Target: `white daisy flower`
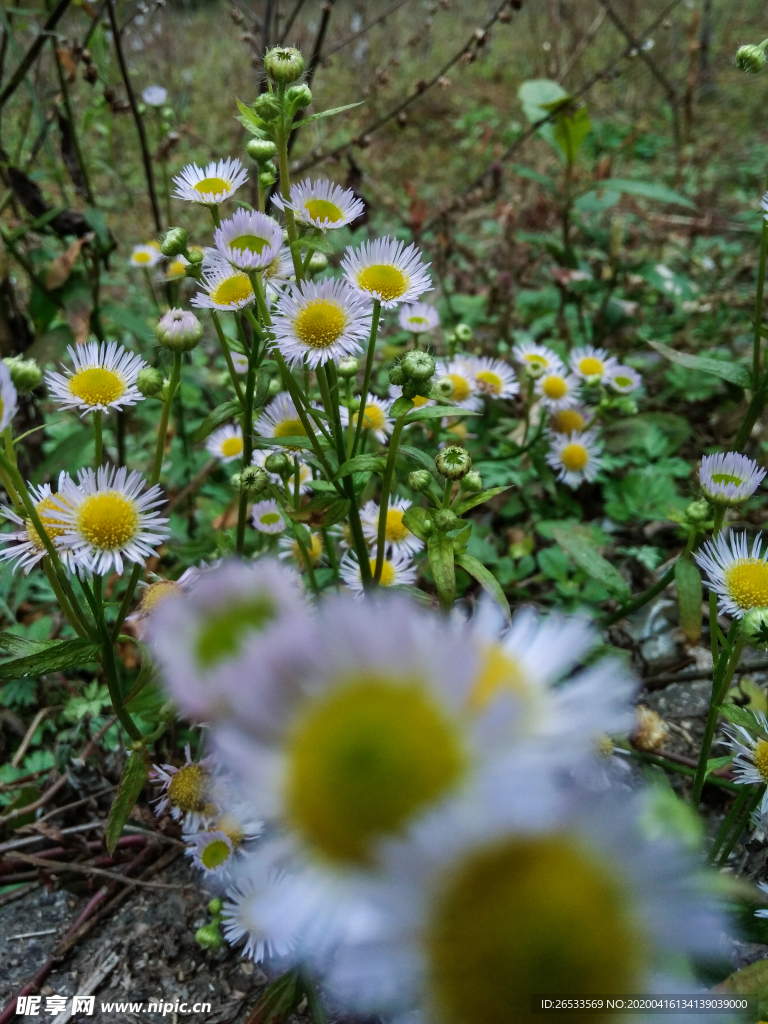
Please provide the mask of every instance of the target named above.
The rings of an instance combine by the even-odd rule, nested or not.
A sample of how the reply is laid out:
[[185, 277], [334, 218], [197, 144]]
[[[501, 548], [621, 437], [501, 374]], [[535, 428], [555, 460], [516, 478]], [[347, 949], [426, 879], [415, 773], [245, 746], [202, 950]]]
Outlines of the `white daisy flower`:
[[379, 299], [383, 308], [392, 308], [401, 303], [413, 303], [426, 291], [433, 290], [428, 271], [429, 264], [423, 264], [420, 251], [413, 244], [406, 246], [390, 236], [370, 242], [365, 242], [357, 249], [348, 248], [342, 261], [342, 267], [349, 282], [355, 289], [367, 298]]
[[502, 360], [489, 357], [465, 357], [465, 360], [473, 372], [475, 385], [479, 392], [493, 398], [511, 398], [518, 394], [520, 389], [514, 370], [507, 363]]
[[553, 412], [549, 425], [550, 432], [556, 434], [581, 433], [587, 426], [594, 414], [582, 406], [571, 406]]
[[220, 258], [212, 257], [209, 249], [203, 261], [203, 290], [196, 293], [190, 300], [190, 304], [198, 308], [208, 308], [227, 311], [238, 311], [255, 302], [255, 295], [248, 275], [233, 268]]
[[438, 361], [436, 368], [436, 378], [447, 377], [451, 380], [454, 386], [454, 390], [451, 400], [454, 404], [460, 407], [475, 410], [482, 408], [482, 401], [478, 394], [478, 389], [473, 367], [466, 357], [458, 357], [450, 361]]
[[301, 584], [274, 558], [262, 558], [254, 563], [229, 562], [205, 572], [194, 588], [163, 600], [148, 620], [148, 642], [175, 703], [193, 720], [212, 722], [229, 711], [233, 694], [241, 695], [245, 679], [259, 697], [251, 709], [239, 708], [237, 717], [268, 726], [277, 704], [286, 699], [296, 684], [294, 675], [300, 676], [313, 643], [313, 624]]
[[536, 379], [534, 391], [539, 398], [542, 406], [554, 411], [564, 409], [578, 402], [578, 393], [581, 382], [576, 375], [563, 372], [548, 371]]
[[603, 379], [618, 366], [618, 360], [612, 356], [604, 349], [587, 345], [573, 350], [570, 357], [570, 365], [574, 373], [583, 379], [592, 378]]
[[[287, 535], [280, 538], [278, 545], [278, 557], [282, 560], [292, 559], [303, 572], [306, 568], [303, 554], [297, 540], [293, 536]], [[311, 533], [309, 546], [306, 551], [313, 567], [320, 565], [324, 558], [323, 539], [321, 533]]]
[[[0, 534], [0, 545], [9, 545], [0, 552], [0, 560], [10, 562], [14, 571], [20, 567], [26, 575], [46, 555], [46, 548], [31, 520], [21, 517], [14, 509], [0, 505], [0, 513], [11, 522], [20, 527], [17, 531]], [[62, 499], [61, 489], [68, 476], [63, 470], [59, 476], [59, 482], [55, 495], [49, 483], [38, 486], [27, 483], [30, 496], [46, 532], [66, 564], [69, 562], [69, 551], [60, 547], [60, 540], [65, 530], [58, 517], [53, 498]]]
[[275, 220], [261, 212], [238, 209], [230, 219], [224, 220], [214, 232], [214, 243], [219, 256], [237, 268], [247, 272], [268, 267], [277, 257], [283, 245], [283, 236], [281, 227]]
[[16, 390], [11, 378], [10, 372], [5, 363], [0, 360], [0, 432], [4, 431], [10, 424], [17, 410], [18, 404], [18, 398]]
[[531, 341], [519, 343], [512, 351], [513, 358], [523, 366], [529, 377], [537, 378], [546, 372], [564, 372], [564, 365], [561, 359], [551, 349]]
[[621, 394], [628, 394], [638, 389], [642, 384], [642, 377], [634, 368], [624, 365], [617, 364], [608, 371], [605, 376], [605, 383], [615, 391]]
[[160, 516], [155, 506], [165, 504], [166, 498], [158, 485], [146, 489], [145, 481], [140, 472], [103, 465], [96, 473], [90, 467], [79, 471], [77, 483], [68, 478], [60, 482], [60, 494], [51, 496], [51, 506], [63, 528], [60, 544], [71, 552], [72, 559], [86, 570], [102, 576], [113, 570], [122, 575], [124, 561], [142, 564], [164, 540], [168, 534], [167, 519]]
[[[306, 431], [296, 409], [294, 402], [286, 392], [280, 392], [275, 397], [263, 410], [255, 422], [254, 427], [255, 433], [267, 440], [271, 438], [306, 437]], [[285, 451], [287, 446], [279, 444], [274, 446], [276, 450]], [[264, 458], [270, 453], [264, 453]]]
[[754, 461], [739, 453], [729, 452], [704, 456], [699, 471], [699, 479], [703, 492], [710, 501], [724, 505], [737, 505], [748, 499], [757, 489], [766, 475], [766, 471]]
[[213, 431], [206, 443], [206, 449], [214, 457], [226, 464], [242, 456], [243, 450], [243, 441], [242, 428], [238, 425], [227, 424]]
[[176, 186], [175, 197], [204, 205], [219, 205], [232, 196], [247, 180], [247, 174], [238, 158], [229, 158], [224, 160], [210, 162], [204, 169], [194, 164], [187, 165], [178, 176], [173, 177], [173, 181]]
[[[380, 580], [380, 586], [385, 587], [411, 585], [415, 584], [418, 574], [418, 569], [412, 563], [409, 551], [405, 550], [393, 550], [384, 558]], [[356, 556], [350, 551], [342, 558], [339, 569], [342, 580], [361, 599], [364, 593], [362, 577], [359, 563]], [[370, 565], [371, 574], [375, 571], [376, 561], [376, 549], [375, 544], [371, 552]]]
[[[741, 784], [759, 785], [765, 787], [768, 783], [768, 720], [762, 711], [752, 711], [755, 721], [754, 734], [743, 726], [727, 725], [724, 732], [729, 736], [735, 756], [731, 766], [734, 774], [734, 781]], [[760, 809], [761, 814], [768, 812], [768, 789], [763, 794]]]
[[134, 245], [129, 260], [131, 266], [147, 269], [155, 266], [162, 261], [163, 257], [162, 253], [157, 243], [150, 243], [146, 244]]
[[249, 360], [247, 355], [238, 352], [232, 351], [231, 354], [232, 363], [237, 374], [243, 374], [247, 373], [249, 366]]
[[290, 365], [303, 364], [313, 369], [330, 360], [337, 360], [362, 350], [361, 342], [370, 333], [371, 313], [368, 303], [341, 279], [295, 284], [282, 293], [276, 301], [276, 312], [273, 318], [274, 342]]
[[567, 435], [563, 434], [552, 436], [550, 449], [546, 457], [549, 464], [557, 473], [557, 478], [572, 488], [576, 488], [584, 481], [592, 481], [599, 471], [602, 448], [594, 431], [587, 431], [582, 433], [573, 432]]
[[708, 577], [704, 582], [717, 595], [719, 611], [733, 617], [742, 618], [751, 608], [768, 606], [768, 552], [762, 554], [761, 534], [757, 533], [750, 552], [746, 530], [741, 532], [721, 532], [716, 539], [708, 541], [697, 551], [693, 552], [693, 557]]
[[275, 499], [267, 499], [254, 504], [252, 511], [252, 524], [257, 531], [267, 534], [281, 534], [286, 528], [286, 523]]
[[[385, 531], [386, 550], [410, 555], [423, 548], [423, 542], [410, 532], [403, 522], [404, 513], [410, 508], [412, 503], [406, 499], [393, 497], [390, 501], [387, 511], [386, 532]], [[374, 501], [370, 501], [362, 508], [360, 516], [364, 534], [369, 543], [375, 546], [377, 540], [380, 515], [380, 505]]]
[[[365, 411], [363, 417], [363, 428], [371, 430], [378, 441], [382, 444], [386, 443], [387, 435], [391, 433], [393, 428], [393, 421], [389, 415], [391, 403], [369, 393], [366, 399]], [[342, 426], [346, 427], [349, 423], [350, 417], [350, 410], [343, 404], [340, 408], [340, 417]], [[359, 416], [359, 409], [351, 413], [352, 423], [356, 427]]]
[[132, 353], [114, 341], [107, 343], [90, 342], [80, 346], [68, 346], [67, 351], [74, 365], [73, 371], [66, 368], [64, 374], [49, 370], [44, 377], [53, 398], [62, 409], [82, 409], [84, 414], [93, 410], [108, 412], [110, 408], [120, 409], [134, 405], [144, 397], [135, 385], [139, 373], [147, 364], [140, 356]]
[[220, 876], [228, 872], [231, 868], [235, 853], [235, 849], [231, 840], [223, 831], [213, 830], [209, 831], [199, 831], [184, 837], [188, 845], [186, 852], [192, 859], [195, 866], [203, 872], [204, 876]]
[[193, 832], [212, 819], [216, 813], [216, 808], [211, 799], [212, 773], [213, 760], [209, 755], [198, 762], [192, 761], [190, 744], [185, 746], [185, 764], [179, 767], [168, 764], [157, 765], [153, 764], [149, 774], [149, 781], [160, 786], [160, 794], [149, 801], [155, 805], [155, 814], [159, 817], [166, 811], [176, 820], [181, 822], [188, 832]]
[[418, 302], [410, 305], [402, 305], [399, 310], [398, 321], [401, 328], [415, 334], [419, 334], [430, 331], [440, 325], [440, 319], [437, 310], [427, 303]]
[[299, 223], [326, 230], [344, 227], [362, 215], [365, 209], [364, 204], [350, 189], [346, 189], [326, 179], [312, 180], [307, 178], [302, 182], [291, 186], [289, 201], [284, 200], [282, 196], [276, 194], [271, 202], [282, 211], [287, 207], [293, 211]]
[[145, 88], [142, 93], [142, 100], [146, 105], [154, 107], [162, 107], [166, 102], [168, 93], [165, 88], [157, 85], [153, 85]]
[[244, 943], [242, 955], [256, 963], [261, 963], [274, 956], [280, 957], [288, 954], [292, 947], [290, 942], [276, 943], [265, 934], [258, 918], [255, 907], [264, 890], [269, 888], [269, 879], [262, 880], [260, 885], [252, 876], [240, 879], [227, 890], [222, 912], [222, 930], [227, 943], [234, 946]]
[[[291, 453], [294, 463], [289, 479], [289, 486], [292, 495], [295, 482], [295, 462], [299, 463], [299, 488], [302, 495], [312, 490], [314, 480], [310, 466], [304, 461], [298, 451], [284, 446], [276, 446], [275, 450]], [[270, 473], [265, 466], [266, 459], [271, 452], [264, 449], [257, 449], [252, 456], [252, 465], [256, 465], [265, 470], [271, 482], [277, 486], [282, 487], [283, 482], [281, 477], [275, 473]]]

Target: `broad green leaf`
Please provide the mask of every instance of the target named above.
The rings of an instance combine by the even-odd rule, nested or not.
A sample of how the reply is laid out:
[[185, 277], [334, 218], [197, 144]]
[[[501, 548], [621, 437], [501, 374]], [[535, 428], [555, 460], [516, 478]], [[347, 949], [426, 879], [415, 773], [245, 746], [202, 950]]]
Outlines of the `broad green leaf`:
[[696, 204], [685, 196], [663, 185], [657, 183], [640, 181], [632, 179], [611, 179], [600, 181], [599, 189], [636, 195], [667, 203], [671, 203], [692, 209], [696, 209]]
[[566, 552], [581, 569], [598, 582], [615, 597], [625, 601], [630, 595], [630, 587], [616, 568], [602, 556], [595, 546], [584, 535], [556, 527], [552, 532], [555, 542]]
[[300, 119], [294, 122], [291, 128], [292, 131], [305, 126], [317, 120], [335, 115], [362, 105], [366, 101], [359, 101], [357, 102], [326, 110]]
[[480, 415], [480, 412], [455, 406], [425, 406], [412, 410], [406, 418], [405, 423], [407, 424], [421, 420], [437, 418], [469, 416]]
[[132, 750], [126, 761], [115, 798], [111, 807], [105, 831], [105, 840], [108, 852], [112, 854], [122, 833], [123, 828], [148, 778], [150, 763], [149, 755], [144, 746]]
[[483, 491], [470, 494], [457, 503], [453, 509], [457, 515], [461, 515], [472, 508], [509, 489], [513, 485], [505, 485], [487, 489]]
[[410, 399], [401, 396], [394, 402], [390, 409], [390, 415], [395, 418], [397, 418], [404, 414], [409, 412], [414, 406], [414, 402]]
[[461, 529], [461, 530], [453, 539], [454, 550], [457, 555], [462, 552], [463, 552], [469, 542], [472, 531], [472, 523], [469, 523]]
[[41, 675], [55, 671], [60, 671], [80, 666], [93, 660], [101, 649], [101, 644], [86, 640], [78, 639], [58, 641], [38, 652], [0, 664], [0, 681]]
[[591, 130], [591, 123], [586, 108], [582, 106], [574, 109], [559, 111], [555, 120], [554, 133], [554, 138], [569, 165], [575, 164], [584, 141]]
[[718, 709], [720, 714], [734, 724], [744, 728], [752, 734], [758, 736], [762, 736], [763, 732], [759, 722], [753, 714], [738, 705], [728, 703], [726, 704], [721, 704]]
[[[526, 117], [532, 125], [547, 116], [550, 112], [545, 105], [566, 99], [568, 95], [565, 89], [556, 82], [548, 79], [534, 79], [522, 83], [518, 90], [518, 95]], [[539, 127], [538, 133], [559, 153], [561, 152], [554, 138], [554, 126], [551, 122]]]
[[662, 342], [648, 341], [649, 345], [672, 362], [687, 368], [712, 374], [724, 380], [744, 388], [751, 388], [752, 384], [751, 375], [744, 365], [737, 362], [715, 359], [676, 351]]
[[343, 520], [349, 511], [349, 500], [326, 495], [319, 495], [307, 504], [296, 510], [286, 506], [284, 512], [293, 522], [305, 524], [311, 528], [325, 528], [333, 525]]
[[207, 437], [219, 426], [228, 420], [240, 417], [242, 411], [239, 402], [235, 401], [228, 401], [221, 404], [209, 413], [203, 421], [194, 432], [191, 439], [192, 443], [196, 444], [202, 441]]
[[56, 645], [59, 641], [53, 640], [37, 640], [9, 632], [4, 632], [0, 634], [0, 650], [17, 657], [23, 657], [38, 653], [46, 649]]
[[425, 522], [430, 518], [428, 510], [420, 506], [411, 506], [403, 515], [403, 523], [409, 531], [415, 535], [420, 540], [425, 543], [428, 541], [429, 535], [425, 528]]
[[706, 765], [705, 778], [715, 771], [723, 768], [730, 764], [733, 759], [733, 755], [722, 756], [708, 759]]
[[445, 533], [437, 530], [428, 535], [428, 557], [437, 588], [440, 607], [445, 612], [450, 611], [456, 596], [456, 589], [453, 540]]
[[582, 213], [601, 212], [614, 206], [620, 201], [621, 193], [616, 191], [599, 189], [592, 189], [580, 195], [574, 202], [574, 208]]
[[339, 479], [350, 474], [360, 472], [379, 473], [383, 472], [387, 460], [378, 455], [368, 454], [364, 454], [345, 461], [339, 469], [334, 479]]
[[261, 138], [265, 137], [264, 128], [265, 130], [267, 122], [257, 116], [252, 108], [238, 99], [235, 100], [242, 115], [236, 119], [253, 134]]
[[501, 586], [493, 574], [475, 558], [465, 553], [456, 553], [455, 562], [477, 580], [483, 588], [499, 605], [507, 620], [512, 616], [507, 599]]
[[700, 573], [692, 557], [679, 557], [675, 565], [675, 579], [676, 583], [680, 622], [686, 637], [692, 643], [698, 643], [701, 634], [703, 589]]

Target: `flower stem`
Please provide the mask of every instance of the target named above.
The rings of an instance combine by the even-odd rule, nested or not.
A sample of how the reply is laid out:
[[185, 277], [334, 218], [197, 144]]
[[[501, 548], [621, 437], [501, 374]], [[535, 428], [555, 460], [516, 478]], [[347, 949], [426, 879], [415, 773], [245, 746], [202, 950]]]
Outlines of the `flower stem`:
[[746, 824], [762, 797], [765, 787], [761, 786], [756, 792], [752, 794], [752, 798], [744, 809], [738, 821], [731, 834], [730, 838], [723, 848], [718, 862], [718, 866], [723, 866], [727, 861]]
[[768, 223], [763, 216], [757, 282], [754, 321], [753, 352], [753, 389], [757, 390], [758, 386], [761, 368], [761, 334], [766, 268], [766, 263], [768, 259]]
[[374, 586], [379, 586], [383, 567], [386, 539], [387, 518], [390, 494], [398, 446], [408, 411], [396, 419], [392, 434], [382, 484], [382, 488], [378, 522], [376, 563], [372, 581]]
[[58, 602], [67, 619], [72, 627], [81, 639], [89, 639], [88, 634], [85, 630], [64, 592], [60, 582], [50, 562], [49, 558], [45, 556], [42, 563], [44, 570]]
[[161, 474], [168, 424], [174, 395], [180, 379], [181, 367], [181, 353], [174, 353], [172, 370], [168, 388], [168, 394], [163, 406], [158, 432], [158, 436], [152, 474], [150, 480], [150, 486], [157, 484]]
[[231, 353], [228, 342], [222, 328], [217, 312], [212, 309], [212, 319], [219, 341], [237, 397], [241, 404], [244, 404], [245, 400], [241, 385], [232, 360]]
[[642, 607], [668, 586], [674, 578], [674, 563], [656, 583], [640, 595], [622, 606], [617, 611], [600, 619], [600, 627], [605, 628], [611, 625]]
[[93, 421], [95, 440], [95, 453], [94, 458], [96, 471], [103, 465], [103, 442], [102, 419], [102, 410], [97, 408], [94, 412]]
[[[244, 469], [250, 465], [253, 452], [253, 409], [256, 372], [256, 365], [258, 357], [258, 337], [254, 333], [254, 342], [250, 353], [247, 377], [244, 409], [242, 421], [243, 443], [243, 450], [242, 465]], [[236, 547], [237, 553], [242, 556], [244, 550], [248, 497], [246, 493], [241, 491], [239, 502]]]
[[360, 402], [354, 440], [352, 448], [352, 456], [354, 457], [359, 446], [366, 409], [367, 397], [369, 389], [380, 317], [381, 305], [380, 300], [374, 298], [371, 327], [365, 365], [363, 385], [360, 398]]
[[[715, 732], [720, 706], [725, 698], [740, 658], [745, 642], [745, 637], [738, 637], [733, 647], [726, 647], [721, 654], [714, 669], [712, 690], [709, 709], [702, 741], [691, 800], [694, 808], [698, 808], [706, 774], [706, 768]], [[736, 619], [732, 625], [727, 638], [728, 644], [732, 644], [740, 624]]]
[[714, 860], [727, 837], [734, 822], [741, 811], [745, 802], [750, 798], [751, 792], [751, 788], [747, 786], [742, 786], [738, 795], [734, 801], [732, 808], [724, 820], [717, 834], [707, 858], [707, 861], [710, 865]]
[[[286, 202], [290, 202], [290, 176], [288, 156], [288, 133], [284, 130], [280, 130], [276, 135], [275, 141], [277, 148], [280, 190], [283, 198]], [[298, 238], [294, 212], [286, 204], [284, 211], [289, 244], [297, 282], [302, 282], [304, 275], [300, 254], [295, 244]]]

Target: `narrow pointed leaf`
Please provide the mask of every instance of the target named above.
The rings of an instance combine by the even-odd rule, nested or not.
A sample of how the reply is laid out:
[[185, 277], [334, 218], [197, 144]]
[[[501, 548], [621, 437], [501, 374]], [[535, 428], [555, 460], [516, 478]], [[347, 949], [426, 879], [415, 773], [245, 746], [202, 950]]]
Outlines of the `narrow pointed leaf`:
[[552, 532], [553, 537], [558, 545], [570, 556], [577, 565], [615, 597], [622, 601], [629, 599], [631, 589], [614, 565], [602, 556], [595, 546], [583, 534], [573, 533], [563, 528], [554, 528]]
[[57, 641], [41, 651], [0, 664], [0, 681], [28, 677], [35, 677], [54, 671], [62, 671], [82, 665], [93, 660], [101, 649], [101, 644], [86, 640], [71, 640]]
[[368, 454], [353, 457], [342, 464], [334, 478], [338, 480], [343, 477], [356, 473], [364, 472], [371, 473], [383, 473], [386, 463], [386, 459], [376, 455]]
[[112, 854], [122, 833], [123, 828], [148, 778], [150, 763], [149, 755], [145, 747], [142, 746], [138, 749], [133, 749], [126, 761], [115, 798], [111, 807], [105, 831], [105, 839], [108, 852]]
[[683, 630], [687, 639], [692, 643], [698, 643], [701, 634], [703, 589], [699, 570], [692, 557], [679, 557], [675, 565], [675, 575], [680, 621]]
[[191, 439], [192, 443], [196, 444], [202, 441], [212, 433], [215, 429], [226, 421], [238, 418], [242, 415], [242, 410], [238, 401], [228, 401], [221, 404], [211, 411], [194, 432]]
[[649, 345], [672, 362], [687, 368], [711, 374], [743, 388], [748, 388], [752, 386], [751, 374], [742, 364], [729, 360], [722, 360], [679, 352], [661, 342], [649, 341]]
[[507, 620], [512, 616], [507, 599], [501, 586], [492, 573], [475, 558], [465, 553], [455, 554], [455, 562], [478, 581], [483, 588], [496, 602], [502, 610]]
[[434, 531], [428, 537], [428, 557], [438, 591], [438, 596], [441, 609], [445, 612], [449, 611], [456, 597], [456, 589], [453, 540], [445, 533], [440, 531]]
[[487, 501], [508, 489], [512, 485], [505, 485], [495, 487], [479, 492], [471, 494], [460, 501], [453, 507], [457, 515], [461, 515], [479, 504]]
[[410, 411], [406, 419], [406, 424], [422, 420], [447, 417], [456, 417], [480, 415], [479, 411], [472, 410], [455, 406], [424, 406]]

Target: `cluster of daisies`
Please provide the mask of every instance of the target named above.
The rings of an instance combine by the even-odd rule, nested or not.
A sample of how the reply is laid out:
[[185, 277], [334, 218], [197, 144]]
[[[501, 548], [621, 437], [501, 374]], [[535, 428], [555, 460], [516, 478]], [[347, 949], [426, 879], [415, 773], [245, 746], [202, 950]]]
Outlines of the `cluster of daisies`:
[[529, 1013], [531, 993], [662, 992], [696, 988], [689, 959], [716, 955], [727, 929], [689, 855], [653, 826], [652, 795], [626, 787], [627, 775], [609, 769], [627, 758], [606, 737], [625, 735], [632, 726], [634, 683], [616, 658], [590, 659], [600, 639], [584, 619], [521, 610], [509, 625], [491, 605], [480, 605], [471, 619], [438, 616], [391, 592], [362, 602], [340, 593], [311, 606], [293, 572], [269, 557], [252, 564], [226, 563], [199, 573], [188, 587], [170, 591], [148, 616], [146, 636], [171, 697], [188, 719], [205, 723], [205, 754], [178, 767], [156, 765], [157, 810], [179, 820], [206, 887], [223, 899], [223, 936], [255, 961], [276, 958], [281, 966], [299, 965], [318, 979], [335, 1009], [445, 1024], [516, 1019]]

